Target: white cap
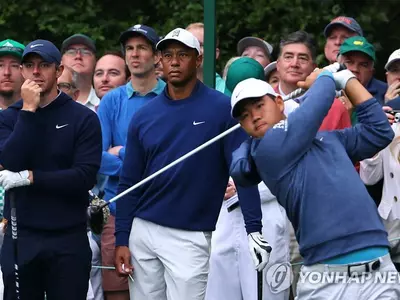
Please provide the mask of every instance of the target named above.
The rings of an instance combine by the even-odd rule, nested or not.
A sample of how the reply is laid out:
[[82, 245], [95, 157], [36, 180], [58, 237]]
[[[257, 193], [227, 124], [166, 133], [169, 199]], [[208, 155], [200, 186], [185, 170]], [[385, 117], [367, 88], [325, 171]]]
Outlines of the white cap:
[[250, 98], [257, 98], [262, 97], [266, 95], [270, 95], [274, 97], [278, 95], [274, 90], [271, 85], [266, 82], [265, 81], [253, 78], [248, 79], [244, 80], [237, 84], [232, 94], [231, 99], [231, 114], [234, 118], [238, 117], [237, 112], [233, 112], [238, 103], [242, 100]]
[[393, 63], [400, 60], [400, 49], [395, 50], [391, 55], [390, 55], [388, 60], [385, 66], [385, 69], [388, 70], [389, 66]]
[[268, 77], [271, 72], [277, 69], [276, 64], [278, 63], [275, 61], [267, 65], [264, 69], [264, 73], [265, 77]]
[[263, 40], [259, 38], [255, 37], [245, 37], [240, 40], [237, 45], [237, 54], [241, 57], [246, 48], [251, 46], [255, 46], [259, 47], [264, 50], [270, 58], [273, 51], [273, 47], [270, 44]]
[[182, 43], [188, 47], [194, 49], [196, 49], [199, 54], [200, 54], [200, 44], [197, 38], [190, 32], [184, 29], [180, 28], [176, 28], [170, 32], [161, 40], [157, 43], [156, 48], [161, 51], [162, 45], [166, 42], [164, 41], [173, 40], [178, 41]]

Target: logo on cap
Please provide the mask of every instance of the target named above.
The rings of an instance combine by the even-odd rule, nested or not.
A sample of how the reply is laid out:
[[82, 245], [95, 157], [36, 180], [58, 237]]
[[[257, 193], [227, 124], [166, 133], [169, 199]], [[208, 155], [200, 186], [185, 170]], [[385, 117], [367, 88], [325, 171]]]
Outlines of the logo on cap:
[[133, 28], [138, 29], [142, 26], [139, 24], [136, 25], [134, 25]]
[[359, 46], [361, 46], [365, 43], [362, 41], [354, 41], [353, 44]]
[[338, 17], [334, 19], [330, 22], [332, 23], [337, 22], [341, 22], [346, 23], [350, 25], [352, 22], [349, 18], [345, 17]]
[[174, 30], [172, 33], [171, 37], [178, 37], [180, 33], [180, 30]]
[[30, 48], [34, 48], [39, 46], [43, 46], [43, 44], [33, 44], [35, 45], [31, 45]]
[[13, 44], [9, 43], [11, 42], [7, 42], [2, 46], [5, 47], [13, 47]]

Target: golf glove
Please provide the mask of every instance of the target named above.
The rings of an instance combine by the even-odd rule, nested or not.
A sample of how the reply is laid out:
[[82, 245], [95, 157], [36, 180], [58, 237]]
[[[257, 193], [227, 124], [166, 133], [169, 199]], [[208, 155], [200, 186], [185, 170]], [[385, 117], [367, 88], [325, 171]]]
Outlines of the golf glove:
[[6, 170], [2, 170], [4, 171], [0, 171], [0, 185], [3, 186], [6, 191], [13, 188], [18, 187], [30, 185], [30, 182], [28, 178], [29, 174], [28, 170], [26, 170], [19, 172], [13, 172]]
[[335, 73], [339, 71], [342, 66], [337, 62], [334, 63], [323, 68], [323, 69], [328, 71], [332, 73]]
[[334, 79], [336, 84], [336, 90], [344, 90], [348, 81], [352, 78], [354, 78], [356, 77], [351, 71], [346, 69], [333, 74]]
[[254, 263], [257, 271], [262, 271], [266, 266], [269, 260], [270, 254], [272, 250], [272, 248], [264, 239], [261, 233], [257, 232], [253, 232], [248, 235], [248, 238], [250, 253]]

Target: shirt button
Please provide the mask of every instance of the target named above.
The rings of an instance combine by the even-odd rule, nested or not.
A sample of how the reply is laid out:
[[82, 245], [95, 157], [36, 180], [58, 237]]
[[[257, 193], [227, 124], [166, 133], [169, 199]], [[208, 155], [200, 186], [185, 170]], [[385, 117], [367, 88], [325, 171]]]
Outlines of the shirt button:
[[394, 196], [394, 201], [397, 202], [397, 198], [398, 197]]
[[391, 171], [390, 173], [390, 177], [393, 178], [394, 176], [394, 175]]

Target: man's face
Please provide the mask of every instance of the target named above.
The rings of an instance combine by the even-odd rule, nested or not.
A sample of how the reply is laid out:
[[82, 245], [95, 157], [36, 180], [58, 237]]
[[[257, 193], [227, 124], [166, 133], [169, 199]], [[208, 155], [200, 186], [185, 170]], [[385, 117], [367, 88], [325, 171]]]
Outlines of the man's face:
[[63, 67], [56, 67], [54, 63], [49, 63], [43, 60], [43, 58], [36, 54], [30, 54], [25, 60], [22, 65], [22, 74], [25, 80], [29, 79], [33, 81], [41, 87], [43, 94], [47, 94], [55, 88], [57, 84], [57, 78], [62, 75]]
[[72, 74], [70, 70], [68, 68], [64, 68], [64, 69], [61, 75], [57, 80], [57, 83], [58, 89], [62, 91], [68, 95], [74, 100], [76, 101], [79, 96], [79, 91], [73, 82], [72, 78]]
[[270, 63], [270, 59], [267, 55], [263, 49], [257, 46], [250, 46], [246, 48], [245, 49], [241, 56], [245, 57], [249, 57], [252, 58], [260, 63], [263, 67], [264, 68]]
[[130, 72], [133, 76], [140, 77], [146, 76], [150, 73], [154, 73], [154, 69], [159, 60], [159, 56], [153, 49], [151, 45], [147, 39], [142, 36], [138, 35], [131, 38], [126, 41], [125, 46], [125, 60]]
[[126, 79], [125, 64], [124, 60], [120, 57], [113, 55], [105, 55], [99, 59], [96, 65], [93, 80], [94, 87], [97, 97], [101, 98], [110, 90], [122, 85], [126, 83]]
[[336, 62], [340, 47], [347, 38], [357, 35], [358, 34], [354, 32], [341, 25], [340, 25], [333, 27], [333, 28], [327, 38], [324, 50], [325, 56], [330, 63], [332, 63]]
[[76, 44], [70, 46], [65, 52], [62, 57], [62, 64], [66, 66], [71, 68], [79, 74], [92, 75], [94, 68], [96, 60], [95, 55], [87, 46], [80, 44]]
[[279, 75], [280, 81], [293, 85], [297, 84], [297, 82], [305, 80], [308, 75], [314, 70], [316, 66], [313, 61], [311, 53], [307, 46], [299, 43], [289, 44], [283, 47], [282, 52], [280, 56], [277, 61], [277, 70]]
[[243, 105], [240, 109], [241, 113], [238, 119], [243, 129], [251, 136], [257, 138], [263, 137], [268, 129], [273, 127], [277, 123], [283, 119], [284, 104], [282, 99], [279, 95], [274, 99], [268, 95], [266, 95], [259, 99], [247, 99]]
[[400, 82], [400, 61], [396, 61], [390, 65], [387, 72], [386, 71], [386, 76], [387, 82], [389, 86], [396, 82]]
[[349, 52], [340, 56], [339, 62], [344, 64], [347, 68], [349, 70], [353, 73], [364, 87], [365, 87], [372, 78], [374, 69], [373, 65], [373, 61], [370, 57], [365, 54], [361, 52]]
[[[204, 29], [202, 28], [197, 27], [193, 27], [188, 30], [190, 32], [198, 39], [200, 46], [200, 53], [203, 57], [204, 59]], [[216, 59], [220, 58], [219, 57], [220, 52], [219, 48], [216, 48]], [[203, 62], [202, 61], [201, 67], [203, 66]]]
[[201, 64], [202, 60], [202, 56], [197, 54], [197, 51], [186, 46], [181, 43], [177, 42], [170, 42], [162, 52], [162, 62], [164, 70], [164, 74], [168, 82], [175, 86], [184, 86], [190, 81], [196, 78], [197, 69]]
[[19, 93], [21, 86], [23, 82], [23, 78], [21, 74], [20, 65], [20, 60], [15, 57], [10, 55], [0, 56], [0, 95], [6, 95], [10, 97], [15, 93]]
[[277, 71], [278, 70], [272, 70], [270, 74], [267, 81], [274, 89], [279, 85], [279, 75]]

